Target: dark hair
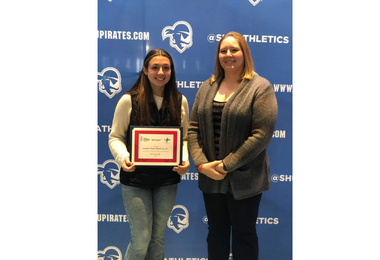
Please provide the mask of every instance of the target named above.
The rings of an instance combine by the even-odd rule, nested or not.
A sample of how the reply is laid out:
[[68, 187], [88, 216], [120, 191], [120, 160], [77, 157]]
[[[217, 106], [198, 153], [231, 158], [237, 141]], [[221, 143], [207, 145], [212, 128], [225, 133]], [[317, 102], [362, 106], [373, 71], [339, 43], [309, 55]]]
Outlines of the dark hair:
[[[169, 53], [162, 49], [152, 49], [145, 57], [143, 66], [147, 69], [151, 59], [154, 57], [159, 56], [167, 57], [169, 59], [171, 67], [171, 74], [170, 78], [168, 82], [165, 86], [164, 93], [163, 106], [167, 101], [169, 108], [169, 115], [171, 118], [173, 125], [181, 125], [181, 106], [179, 98], [181, 94], [177, 88], [175, 74], [174, 64], [172, 58]], [[137, 94], [137, 98], [139, 107], [140, 117], [140, 125], [150, 125], [150, 116], [149, 101], [153, 99], [153, 92], [148, 77], [141, 71], [137, 80], [130, 90], [125, 93], [132, 95]]]

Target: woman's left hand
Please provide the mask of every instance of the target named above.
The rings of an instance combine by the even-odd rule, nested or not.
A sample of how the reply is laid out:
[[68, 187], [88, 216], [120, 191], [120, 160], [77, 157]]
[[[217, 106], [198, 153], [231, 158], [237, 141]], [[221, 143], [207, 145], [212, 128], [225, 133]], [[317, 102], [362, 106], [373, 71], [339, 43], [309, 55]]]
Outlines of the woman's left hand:
[[183, 161], [183, 165], [180, 165], [176, 167], [173, 167], [173, 171], [176, 171], [178, 174], [183, 175], [187, 173], [189, 169], [190, 163], [188, 162]]
[[215, 169], [219, 172], [225, 174], [229, 172], [227, 171], [225, 171], [223, 166], [224, 166], [223, 160], [222, 162], [217, 165]]

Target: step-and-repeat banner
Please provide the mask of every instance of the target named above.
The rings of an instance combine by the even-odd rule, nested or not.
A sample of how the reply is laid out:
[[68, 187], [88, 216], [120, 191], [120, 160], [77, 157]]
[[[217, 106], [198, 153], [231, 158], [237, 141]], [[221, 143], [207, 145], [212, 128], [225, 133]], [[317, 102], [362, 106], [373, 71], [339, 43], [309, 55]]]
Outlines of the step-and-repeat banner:
[[[208, 79], [213, 73], [217, 45], [222, 36], [229, 31], [236, 31], [245, 36], [252, 53], [256, 72], [271, 82], [278, 101], [278, 120], [268, 152], [270, 157], [272, 186], [269, 191], [264, 192], [257, 222], [261, 260], [292, 260], [292, 91], [292, 0], [221, 0], [215, 1], [193, 0], [98, 0], [98, 85], [98, 213], [98, 260], [107, 259], [123, 260], [130, 237], [129, 223], [123, 206], [118, 173], [119, 169], [108, 148], [108, 136], [111, 130], [114, 109], [119, 99], [135, 82], [142, 67], [144, 57], [151, 49], [162, 48], [169, 52], [173, 58], [176, 71], [177, 86], [180, 92], [187, 97], [191, 111], [195, 96], [202, 82]], [[204, 207], [202, 194], [198, 187], [198, 173], [191, 161], [189, 172], [183, 176], [178, 188], [177, 198], [166, 231], [165, 260], [207, 260], [207, 217]]]

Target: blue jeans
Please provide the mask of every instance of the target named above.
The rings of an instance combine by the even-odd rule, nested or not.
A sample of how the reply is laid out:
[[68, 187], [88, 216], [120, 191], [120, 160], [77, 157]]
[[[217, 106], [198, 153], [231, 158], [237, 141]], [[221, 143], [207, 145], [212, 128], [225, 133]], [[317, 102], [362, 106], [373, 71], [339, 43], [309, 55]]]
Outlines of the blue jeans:
[[155, 188], [144, 188], [122, 185], [122, 192], [123, 202], [129, 222], [131, 233], [131, 240], [128, 246], [124, 260], [164, 260], [164, 237], [166, 226], [174, 205], [177, 191], [177, 184]]

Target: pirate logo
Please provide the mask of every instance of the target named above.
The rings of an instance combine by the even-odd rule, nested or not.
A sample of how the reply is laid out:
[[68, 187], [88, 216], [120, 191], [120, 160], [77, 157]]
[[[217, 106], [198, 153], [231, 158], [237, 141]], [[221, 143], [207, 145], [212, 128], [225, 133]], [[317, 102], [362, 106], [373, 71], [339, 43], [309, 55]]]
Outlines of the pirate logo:
[[122, 256], [121, 252], [118, 248], [113, 246], [109, 246], [102, 251], [98, 251], [98, 260], [122, 260]]
[[249, 0], [250, 3], [254, 6], [255, 6], [262, 0]]
[[175, 48], [178, 52], [182, 53], [187, 49], [191, 47], [193, 43], [193, 33], [192, 28], [188, 22], [184, 21], [177, 21], [173, 26], [169, 26], [165, 27], [162, 31], [162, 40], [163, 40], [169, 37], [169, 43], [171, 47]]
[[120, 168], [119, 167], [114, 160], [106, 160], [102, 165], [98, 165], [98, 173], [100, 177], [100, 182], [112, 189], [117, 185], [120, 183], [119, 176], [119, 172]]
[[121, 76], [118, 70], [114, 68], [110, 67], [106, 67], [102, 72], [98, 73], [98, 87], [100, 92], [105, 94], [107, 97], [111, 99], [113, 97], [122, 90], [121, 83]]
[[188, 227], [189, 225], [189, 214], [187, 208], [181, 205], [177, 205], [173, 207], [173, 209], [171, 215], [168, 220], [167, 225], [169, 228], [173, 230], [178, 234]]

